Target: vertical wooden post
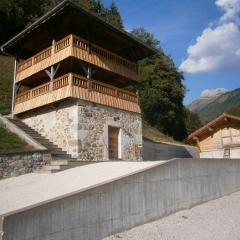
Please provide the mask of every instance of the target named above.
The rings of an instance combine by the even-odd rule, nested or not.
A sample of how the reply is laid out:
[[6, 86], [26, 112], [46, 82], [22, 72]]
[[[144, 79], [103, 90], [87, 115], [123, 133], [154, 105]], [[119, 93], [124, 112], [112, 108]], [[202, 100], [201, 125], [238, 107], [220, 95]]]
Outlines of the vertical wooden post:
[[52, 41], [52, 48], [51, 55], [54, 55], [55, 53], [55, 44], [56, 42], [54, 38]]
[[88, 90], [91, 91], [92, 91], [92, 79], [91, 81], [92, 74], [92, 70], [89, 64], [88, 63], [87, 72], [88, 86]]
[[73, 34], [71, 34], [70, 37], [70, 46], [73, 46], [74, 45], [73, 38]]
[[17, 64], [17, 60], [15, 57], [14, 62], [14, 75], [13, 82], [12, 95], [12, 99], [11, 114], [12, 119], [14, 117], [14, 113], [15, 97], [15, 90], [16, 78]]
[[199, 138], [198, 137], [194, 137], [194, 141], [195, 140], [198, 147], [201, 153], [201, 148]]

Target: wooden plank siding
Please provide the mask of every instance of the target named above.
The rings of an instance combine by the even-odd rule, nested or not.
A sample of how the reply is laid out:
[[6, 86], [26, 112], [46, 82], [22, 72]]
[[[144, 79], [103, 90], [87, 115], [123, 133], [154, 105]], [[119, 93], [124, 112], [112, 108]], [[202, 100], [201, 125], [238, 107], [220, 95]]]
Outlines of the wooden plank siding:
[[57, 42], [56, 42], [54, 46], [51, 46], [30, 58], [22, 62], [17, 65], [17, 69], [16, 82], [19, 82], [26, 78], [51, 66], [69, 57], [74, 57], [97, 66], [101, 68], [118, 74], [132, 80], [138, 81], [137, 66], [136, 64], [113, 53], [96, 45], [92, 44], [81, 38], [72, 34]]
[[199, 141], [199, 143], [201, 151], [205, 151], [221, 149], [235, 147], [240, 146], [240, 132], [239, 128], [236, 128], [232, 126], [230, 127], [225, 127], [216, 131], [212, 135], [205, 138]]
[[68, 98], [74, 98], [88, 101], [116, 108], [133, 112], [140, 113], [140, 108], [138, 102], [138, 96], [131, 92], [118, 88], [112, 86], [98, 81], [92, 80], [91, 88], [89, 90], [89, 82], [87, 78], [74, 74], [70, 73], [55, 79], [52, 83], [50, 82], [46, 83], [35, 88], [20, 94], [16, 96], [16, 98], [14, 110], [14, 114], [18, 114], [39, 107], [61, 100]]

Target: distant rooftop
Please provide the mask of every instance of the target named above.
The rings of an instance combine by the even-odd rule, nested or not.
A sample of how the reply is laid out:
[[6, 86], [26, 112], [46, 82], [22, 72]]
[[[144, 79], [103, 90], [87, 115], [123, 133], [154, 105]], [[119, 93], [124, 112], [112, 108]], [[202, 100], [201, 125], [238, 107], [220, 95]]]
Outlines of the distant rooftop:
[[190, 143], [195, 141], [195, 138], [199, 138], [203, 136], [207, 136], [217, 129], [219, 129], [222, 125], [230, 122], [234, 122], [240, 124], [240, 117], [224, 113], [223, 114], [214, 119], [206, 124], [202, 127], [192, 133], [188, 136], [187, 141], [188, 142]]

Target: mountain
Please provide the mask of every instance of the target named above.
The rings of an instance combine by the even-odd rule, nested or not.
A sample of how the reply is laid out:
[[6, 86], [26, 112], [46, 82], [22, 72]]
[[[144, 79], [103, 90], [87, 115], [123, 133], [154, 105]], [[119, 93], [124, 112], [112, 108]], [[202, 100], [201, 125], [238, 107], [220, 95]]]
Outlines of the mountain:
[[211, 94], [201, 95], [201, 97], [190, 104], [188, 105], [188, 109], [192, 112], [198, 114], [202, 122], [204, 123], [216, 117], [224, 112], [228, 112], [230, 109], [235, 108], [240, 108], [240, 88], [239, 88], [232, 91], [226, 91], [223, 89], [216, 92], [216, 94]]

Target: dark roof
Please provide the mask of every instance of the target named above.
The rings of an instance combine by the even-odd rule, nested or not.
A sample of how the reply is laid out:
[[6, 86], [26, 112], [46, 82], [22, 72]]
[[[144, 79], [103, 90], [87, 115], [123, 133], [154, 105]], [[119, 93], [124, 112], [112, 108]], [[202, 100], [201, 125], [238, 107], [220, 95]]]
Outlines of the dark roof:
[[[156, 53], [156, 50], [142, 42], [131, 34], [123, 30], [117, 28], [107, 22], [100, 17], [81, 6], [69, 0], [65, 0], [59, 4], [17, 35], [1, 46], [1, 51], [2, 51], [11, 55], [20, 54], [24, 57], [32, 54], [33, 49], [45, 41], [50, 41], [50, 39], [63, 37], [72, 32], [88, 39], [91, 38], [91, 41], [116, 53], [128, 59], [136, 61], [144, 58]], [[36, 53], [39, 49], [35, 49]]]
[[240, 123], [240, 117], [224, 113], [223, 114], [214, 119], [206, 124], [202, 127], [190, 134], [187, 139], [187, 142], [194, 142], [195, 138], [200, 138], [203, 136], [207, 135], [212, 134], [212, 132], [220, 126], [221, 126], [222, 123], [226, 123], [228, 121], [232, 120], [232, 121]]

